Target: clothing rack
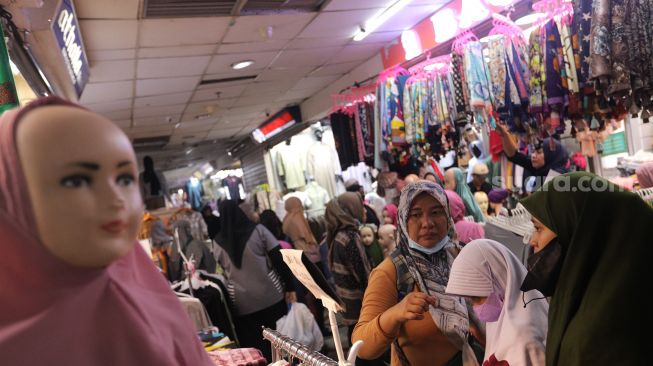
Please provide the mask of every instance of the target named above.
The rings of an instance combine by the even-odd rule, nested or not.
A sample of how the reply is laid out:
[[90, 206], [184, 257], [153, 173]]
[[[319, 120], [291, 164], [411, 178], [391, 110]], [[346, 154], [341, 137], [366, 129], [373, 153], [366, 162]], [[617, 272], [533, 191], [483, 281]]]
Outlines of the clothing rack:
[[494, 225], [523, 237], [524, 245], [529, 243], [534, 227], [531, 221], [531, 215], [522, 204], [518, 204], [516, 208], [510, 211], [510, 217], [503, 216], [489, 217], [486, 221]]
[[282, 359], [282, 355], [285, 353], [292, 358], [296, 358], [302, 361], [304, 365], [313, 366], [337, 366], [340, 364], [318, 352], [312, 350], [288, 337], [284, 336], [276, 331], [268, 328], [263, 328], [263, 337], [271, 342], [273, 350], [273, 363]]

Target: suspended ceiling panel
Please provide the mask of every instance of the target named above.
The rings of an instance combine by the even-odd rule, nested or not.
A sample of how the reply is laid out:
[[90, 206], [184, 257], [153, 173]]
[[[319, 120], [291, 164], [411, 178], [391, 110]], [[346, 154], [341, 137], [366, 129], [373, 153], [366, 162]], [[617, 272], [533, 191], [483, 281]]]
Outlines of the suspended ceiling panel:
[[[75, 0], [90, 65], [91, 79], [80, 101], [115, 120], [132, 137], [172, 136], [163, 156], [179, 165], [178, 144], [195, 144], [207, 139], [223, 140], [247, 135], [266, 118], [266, 112], [273, 113], [288, 105], [297, 104], [320, 92], [370, 58], [377, 57], [380, 50], [398, 37], [402, 30], [431, 15], [443, 0], [413, 0], [397, 17], [361, 42], [353, 42], [352, 37], [360, 26], [394, 0], [297, 0], [247, 1], [242, 9], [235, 8], [236, 1], [202, 0]], [[231, 64], [248, 59], [255, 60], [255, 65], [243, 70], [232, 70]]]

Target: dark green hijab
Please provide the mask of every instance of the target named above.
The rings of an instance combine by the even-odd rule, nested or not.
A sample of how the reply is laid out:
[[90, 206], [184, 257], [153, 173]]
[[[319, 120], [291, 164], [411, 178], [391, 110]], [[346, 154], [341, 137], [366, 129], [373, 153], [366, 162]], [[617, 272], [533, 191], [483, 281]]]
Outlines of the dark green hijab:
[[[546, 344], [546, 365], [643, 365], [650, 363], [650, 331], [653, 327], [651, 298], [653, 271], [652, 255], [653, 235], [653, 210], [635, 194], [628, 192], [591, 173], [570, 173], [556, 177], [522, 203], [531, 214], [558, 235], [558, 240], [565, 253], [558, 282], [550, 304], [549, 327]], [[588, 192], [581, 192], [579, 188], [593, 187], [597, 188]]]

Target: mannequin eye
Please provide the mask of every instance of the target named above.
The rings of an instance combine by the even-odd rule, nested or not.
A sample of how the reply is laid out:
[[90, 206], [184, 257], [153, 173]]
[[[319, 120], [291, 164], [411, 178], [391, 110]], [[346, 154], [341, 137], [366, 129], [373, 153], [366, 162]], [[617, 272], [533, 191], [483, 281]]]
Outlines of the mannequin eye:
[[125, 187], [130, 185], [135, 182], [135, 178], [133, 175], [129, 174], [123, 174], [118, 177], [117, 180], [118, 185], [123, 186]]
[[68, 188], [78, 188], [88, 186], [90, 185], [92, 180], [90, 176], [82, 175], [74, 175], [68, 176], [63, 178], [60, 182], [61, 186]]

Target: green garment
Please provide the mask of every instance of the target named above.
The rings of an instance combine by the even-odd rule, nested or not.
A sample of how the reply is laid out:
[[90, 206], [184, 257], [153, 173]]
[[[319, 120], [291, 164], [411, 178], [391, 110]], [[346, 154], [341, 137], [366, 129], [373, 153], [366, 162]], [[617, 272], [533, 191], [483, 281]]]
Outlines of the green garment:
[[[589, 173], [580, 172], [564, 174], [555, 178], [538, 191], [522, 201], [528, 211], [556, 234], [563, 251], [563, 260], [559, 279], [550, 303], [548, 333], [546, 343], [546, 365], [594, 366], [599, 365], [639, 365], [650, 364], [650, 331], [653, 327], [651, 308], [652, 279], [653, 210], [635, 194], [625, 191], [604, 179]], [[580, 192], [577, 188], [593, 187], [610, 188], [602, 191]], [[566, 192], [553, 187], [564, 187], [568, 181]]]
[[468, 186], [466, 180], [466, 175], [458, 168], [451, 168], [454, 172], [455, 182], [456, 180], [456, 186], [455, 190], [457, 194], [461, 197], [464, 203], [465, 207], [465, 215], [468, 216], [470, 215], [474, 217], [475, 222], [480, 223], [485, 222], [485, 218], [475, 199]]
[[18, 106], [18, 99], [15, 85], [7, 51], [4, 40], [4, 35], [2, 31], [2, 26], [0, 26], [0, 35], [2, 42], [0, 42], [0, 114], [8, 110]]
[[369, 246], [365, 246], [366, 254], [370, 262], [372, 268], [373, 268], [380, 264], [384, 260], [384, 256], [383, 251], [377, 240], [376, 240]]

